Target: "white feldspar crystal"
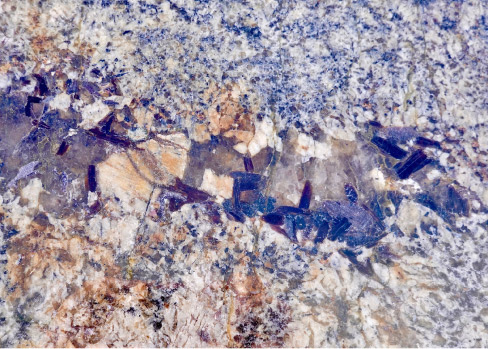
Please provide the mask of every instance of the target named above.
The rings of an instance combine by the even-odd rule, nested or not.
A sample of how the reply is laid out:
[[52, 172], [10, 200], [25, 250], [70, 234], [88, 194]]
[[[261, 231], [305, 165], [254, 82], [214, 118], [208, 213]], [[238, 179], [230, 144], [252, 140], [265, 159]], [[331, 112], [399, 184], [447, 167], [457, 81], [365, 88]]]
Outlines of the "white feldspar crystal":
[[91, 129], [97, 126], [98, 122], [99, 122], [107, 116], [111, 109], [100, 99], [95, 102], [91, 104], [85, 106], [82, 110], [82, 121], [78, 126], [86, 129]]
[[71, 102], [71, 98], [68, 94], [64, 93], [61, 93], [54, 98], [50, 101], [49, 106], [53, 109], [58, 109], [64, 111], [68, 110], [70, 106]]
[[324, 160], [331, 156], [331, 148], [330, 144], [324, 142], [320, 142], [315, 140], [310, 136], [300, 132], [296, 141], [296, 152], [303, 157], [304, 162], [308, 161], [309, 159], [313, 157]]
[[212, 195], [221, 197], [229, 200], [232, 196], [232, 192], [233, 184], [234, 179], [232, 177], [223, 175], [221, 176], [216, 175], [211, 169], [205, 169], [202, 183], [200, 189], [207, 192]]

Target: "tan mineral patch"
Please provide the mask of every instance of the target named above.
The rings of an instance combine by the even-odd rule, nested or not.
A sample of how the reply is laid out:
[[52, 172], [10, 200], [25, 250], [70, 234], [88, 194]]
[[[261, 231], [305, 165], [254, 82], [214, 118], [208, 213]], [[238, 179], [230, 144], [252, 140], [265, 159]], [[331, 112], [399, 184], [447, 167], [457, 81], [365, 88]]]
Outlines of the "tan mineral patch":
[[139, 145], [139, 149], [145, 150], [145, 152], [130, 150], [129, 154], [138, 169], [144, 177], [159, 184], [169, 184], [174, 176], [179, 178], [183, 178], [188, 161], [188, 154], [191, 144], [190, 140], [182, 133], [167, 135], [159, 135], [154, 139], [152, 139]]
[[[211, 134], [216, 136], [223, 133], [225, 137], [236, 137], [239, 141], [250, 140], [254, 131], [254, 111], [245, 110], [239, 100], [241, 95], [245, 93], [244, 88], [236, 83], [222, 88], [213, 83], [204, 94], [204, 98], [209, 102], [210, 106], [207, 112], [208, 129]], [[251, 132], [251, 136], [244, 133], [226, 132], [227, 131], [238, 131]]]
[[264, 286], [261, 281], [258, 275], [254, 272], [250, 273], [248, 271], [248, 267], [245, 263], [241, 263], [240, 265], [236, 267], [234, 272], [232, 276], [231, 284], [238, 297], [241, 301], [244, 307], [249, 306], [254, 306], [262, 303], [264, 297], [265, 291]]
[[[110, 266], [114, 265], [113, 256], [113, 252], [104, 247], [94, 245], [93, 243], [79, 237], [73, 237], [69, 238], [65, 235], [60, 234], [54, 231], [40, 233], [36, 231], [31, 231], [24, 238], [20, 238], [15, 241], [15, 247], [9, 251], [9, 262], [7, 265], [7, 270], [12, 284], [17, 286], [14, 292], [9, 294], [9, 299], [15, 299], [21, 297], [23, 292], [31, 288], [37, 287], [54, 275], [57, 279], [72, 282], [76, 280], [83, 267], [86, 262], [86, 256], [83, 251], [90, 251], [91, 258], [104, 264]], [[55, 292], [55, 287], [51, 291]], [[56, 301], [56, 297], [51, 300]]]
[[192, 135], [191, 135], [194, 140], [200, 143], [203, 143], [208, 141], [211, 139], [210, 134], [205, 124], [198, 124], [194, 125]]
[[152, 184], [165, 185], [170, 183], [172, 177], [161, 164], [160, 157], [157, 153], [158, 148], [155, 141], [151, 140], [141, 145], [141, 147], [145, 147], [145, 150], [129, 150], [127, 154], [132, 165], [143, 179]]
[[224, 137], [231, 138], [233, 137], [239, 141], [247, 144], [253, 139], [254, 135], [253, 133], [249, 131], [235, 130], [230, 130], [224, 133]]
[[135, 108], [133, 111], [133, 115], [136, 120], [138, 125], [146, 129], [146, 130], [150, 130], [151, 127], [153, 123], [154, 118], [153, 115], [155, 113], [151, 113], [147, 108], [138, 107], [140, 108]]
[[138, 198], [142, 200], [147, 200], [152, 190], [153, 185], [169, 185], [175, 177], [182, 178], [186, 168], [188, 160], [188, 151], [190, 147], [190, 141], [182, 134], [172, 134], [174, 135], [158, 136], [156, 139], [152, 139], [139, 145], [139, 150], [129, 150], [128, 153], [117, 153], [112, 155], [105, 161], [98, 165], [98, 181], [102, 190], [105, 195], [114, 195], [120, 198], [127, 196], [127, 198], [134, 197]]
[[151, 184], [139, 174], [132, 164], [127, 154], [125, 153], [116, 153], [111, 155], [108, 159], [98, 165], [97, 168], [98, 182], [103, 194], [107, 196], [114, 195], [120, 198], [128, 198], [135, 197], [145, 201], [148, 198], [152, 190]]
[[[148, 287], [144, 282], [127, 283], [116, 279], [107, 278], [87, 282], [60, 305], [52, 322], [45, 331], [50, 339], [50, 344], [65, 347], [71, 345], [82, 347], [93, 345], [100, 346], [126, 346], [130, 343], [136, 346], [142, 346], [145, 338], [148, 338], [153, 330], [149, 325], [145, 316], [133, 316], [123, 310], [131, 306], [136, 309], [145, 309], [147, 305]], [[104, 314], [104, 316], [97, 316], [97, 314]]]

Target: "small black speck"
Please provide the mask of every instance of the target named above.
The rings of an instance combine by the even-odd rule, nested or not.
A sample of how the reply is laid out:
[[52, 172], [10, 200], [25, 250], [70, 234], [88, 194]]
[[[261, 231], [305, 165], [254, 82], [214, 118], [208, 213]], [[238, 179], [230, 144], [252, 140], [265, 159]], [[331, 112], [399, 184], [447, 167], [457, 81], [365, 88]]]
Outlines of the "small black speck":
[[157, 331], [161, 329], [162, 327], [162, 322], [160, 321], [156, 321], [153, 323], [153, 327], [155, 331]]

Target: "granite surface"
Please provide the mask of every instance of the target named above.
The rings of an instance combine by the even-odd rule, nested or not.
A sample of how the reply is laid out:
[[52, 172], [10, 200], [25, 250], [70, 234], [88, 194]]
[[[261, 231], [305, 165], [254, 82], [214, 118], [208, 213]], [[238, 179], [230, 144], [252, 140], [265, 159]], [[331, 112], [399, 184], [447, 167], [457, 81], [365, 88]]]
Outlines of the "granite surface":
[[488, 4], [485, 0], [229, 1], [189, 0], [0, 0], [0, 347], [72, 347], [360, 347], [397, 346], [488, 347]]

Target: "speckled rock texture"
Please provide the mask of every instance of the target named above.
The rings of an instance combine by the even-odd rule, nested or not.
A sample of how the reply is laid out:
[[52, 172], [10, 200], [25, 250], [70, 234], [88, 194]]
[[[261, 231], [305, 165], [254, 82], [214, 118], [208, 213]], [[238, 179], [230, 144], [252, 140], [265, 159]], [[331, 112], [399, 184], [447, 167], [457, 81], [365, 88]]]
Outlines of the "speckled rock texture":
[[0, 347], [488, 347], [488, 4], [483, 0], [232, 1], [186, 0], [0, 0]]

